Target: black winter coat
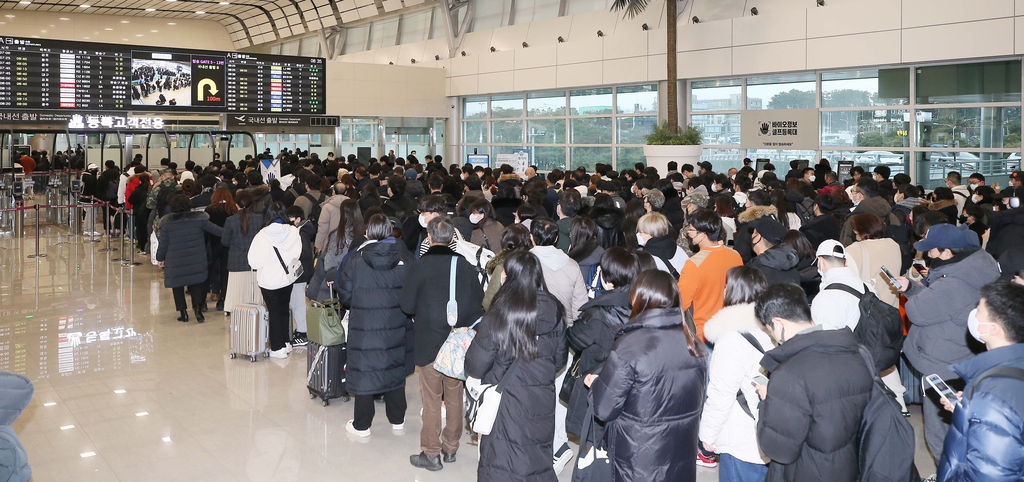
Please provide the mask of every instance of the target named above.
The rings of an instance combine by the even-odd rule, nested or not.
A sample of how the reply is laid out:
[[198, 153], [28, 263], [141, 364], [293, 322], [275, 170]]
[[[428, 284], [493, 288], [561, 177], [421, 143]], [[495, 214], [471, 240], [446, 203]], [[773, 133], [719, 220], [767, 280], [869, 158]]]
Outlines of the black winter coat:
[[[539, 292], [538, 297], [537, 342], [537, 358], [522, 362], [506, 386], [491, 433], [480, 437], [480, 462], [478, 466], [478, 481], [536, 481], [553, 482], [557, 480], [552, 463], [555, 409], [553, 405], [556, 373], [564, 368], [567, 357], [565, 338], [565, 319], [560, 302], [549, 293]], [[478, 332], [466, 355], [465, 367], [467, 375], [481, 379], [484, 384], [497, 384], [514, 361], [514, 357], [500, 354], [495, 337], [491, 312], [478, 326]]]
[[164, 262], [164, 283], [167, 288], [183, 287], [198, 284], [207, 280], [208, 272], [208, 263], [205, 232], [220, 237], [223, 233], [222, 228], [210, 222], [208, 213], [203, 212], [171, 213], [161, 218], [156, 259]]
[[706, 358], [691, 356], [686, 348], [687, 342], [682, 326], [683, 317], [679, 308], [648, 310], [632, 320], [619, 331], [619, 336], [599, 376], [592, 385], [591, 394], [596, 416], [607, 423], [607, 443], [615, 480], [654, 482], [695, 482], [696, 466], [688, 455], [697, 451], [699, 419], [705, 397], [707, 369]]
[[340, 302], [349, 309], [348, 356], [346, 371], [347, 376], [346, 387], [349, 392], [356, 395], [371, 395], [391, 391], [405, 386], [407, 353], [407, 331], [411, 326], [411, 321], [401, 310], [399, 299], [410, 262], [411, 256], [401, 243], [396, 242], [392, 237], [366, 246], [349, 258], [334, 288], [338, 293]]
[[989, 216], [991, 233], [986, 249], [994, 258], [999, 258], [1005, 251], [1014, 246], [1019, 246], [1022, 239], [1024, 239], [1024, 209], [1018, 208], [1005, 211], [1000, 211], [992, 212]]
[[[247, 255], [252, 241], [263, 226], [263, 215], [239, 211], [228, 218], [225, 222], [221, 243], [229, 248], [228, 259], [228, 272], [243, 272], [252, 270], [249, 264]], [[243, 234], [241, 227], [241, 218], [245, 214], [249, 219], [249, 228], [247, 234]]]
[[[615, 341], [616, 334], [628, 321], [631, 311], [629, 300], [630, 287], [626, 286], [606, 293], [580, 307], [581, 315], [567, 331], [568, 346], [577, 353], [578, 370], [568, 375], [577, 377], [568, 406], [566, 428], [569, 433], [580, 436], [588, 403], [589, 390], [583, 383], [586, 374], [600, 374]], [[603, 426], [592, 440], [602, 440]]]
[[503, 226], [507, 227], [515, 222], [515, 212], [523, 203], [522, 199], [510, 198], [496, 198], [491, 201], [496, 214], [497, 219]]
[[848, 328], [838, 330], [820, 330], [793, 335], [763, 357], [761, 364], [770, 374], [767, 396], [758, 406], [757, 436], [761, 449], [771, 460], [766, 481], [807, 481], [852, 482], [858, 480], [858, 438], [862, 416], [873, 387], [872, 377], [858, 349], [857, 338]]
[[815, 249], [824, 241], [829, 239], [838, 240], [841, 233], [842, 226], [837, 218], [831, 215], [823, 214], [823, 215], [815, 217], [803, 224], [799, 230], [807, 237], [810, 243]]
[[626, 241], [623, 232], [623, 222], [625, 218], [623, 211], [616, 208], [594, 208], [589, 211], [588, 215], [595, 223], [597, 227], [597, 235], [599, 243], [603, 248], [607, 249], [614, 246], [626, 246]]
[[800, 259], [795, 249], [783, 243], [770, 248], [749, 261], [746, 265], [758, 269], [765, 277], [769, 285], [786, 282], [801, 286], [800, 273], [797, 269]]

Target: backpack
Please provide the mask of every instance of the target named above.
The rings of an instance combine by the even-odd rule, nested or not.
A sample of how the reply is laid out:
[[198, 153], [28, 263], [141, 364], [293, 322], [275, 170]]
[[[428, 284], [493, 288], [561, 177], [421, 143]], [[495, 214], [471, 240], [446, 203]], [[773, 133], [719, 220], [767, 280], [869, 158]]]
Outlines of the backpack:
[[839, 290], [857, 297], [859, 302], [860, 319], [854, 332], [859, 342], [867, 348], [873, 356], [876, 374], [897, 364], [901, 353], [904, 340], [903, 329], [903, 322], [899, 310], [883, 302], [865, 286], [863, 295], [845, 284], [834, 283], [823, 288], [827, 290]]
[[873, 364], [872, 356], [869, 350], [862, 345], [858, 348], [873, 378], [871, 396], [862, 416], [859, 437], [859, 482], [900, 482], [919, 481], [920, 477], [914, 465], [915, 451], [915, 432], [908, 419], [903, 415], [895, 394], [884, 384], [876, 371], [872, 371]]
[[594, 299], [602, 294], [603, 291], [601, 281], [601, 269], [599, 264], [595, 264], [591, 266], [585, 279], [589, 299]]
[[322, 211], [322, 203], [326, 200], [326, 196], [321, 192], [321, 197], [319, 200], [315, 198], [309, 193], [305, 193], [303, 196], [313, 203], [308, 217], [308, 221], [312, 223], [315, 227], [318, 223], [319, 217]]
[[111, 180], [107, 179], [107, 185], [105, 193], [105, 200], [109, 201], [116, 202], [118, 193], [120, 177], [116, 182]]

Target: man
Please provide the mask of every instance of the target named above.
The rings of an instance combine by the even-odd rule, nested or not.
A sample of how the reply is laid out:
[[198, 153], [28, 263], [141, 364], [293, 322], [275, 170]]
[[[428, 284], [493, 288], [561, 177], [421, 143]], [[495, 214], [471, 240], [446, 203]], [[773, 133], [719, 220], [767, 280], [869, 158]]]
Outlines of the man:
[[314, 245], [318, 253], [327, 247], [330, 235], [336, 231], [341, 221], [341, 203], [349, 198], [343, 194], [346, 189], [345, 184], [339, 181], [334, 184], [332, 190], [333, 194], [323, 205], [319, 221]]
[[808, 185], [813, 185], [816, 180], [816, 174], [814, 168], [808, 167], [803, 169], [802, 173], [801, 180]]
[[732, 167], [728, 169], [727, 173], [727, 177], [728, 177], [730, 181], [735, 181], [736, 176], [738, 172], [737, 168], [733, 167]]
[[1009, 204], [1013, 198], [1017, 198], [1019, 203], [1020, 197], [1024, 197], [1024, 188], [1014, 187], [1009, 187], [994, 195], [994, 203], [998, 204], [999, 210], [988, 214], [990, 225], [990, 234], [986, 250], [994, 257], [999, 258], [1008, 250], [1016, 246], [1020, 246], [1020, 240], [1024, 238], [1024, 210], [1019, 207], [1014, 208]]
[[[442, 196], [432, 194], [421, 199], [418, 206], [420, 212], [418, 216], [419, 225], [422, 230], [418, 233], [405, 233], [408, 239], [416, 239], [412, 236], [418, 235], [422, 237], [414, 254], [418, 258], [425, 254], [430, 248], [430, 241], [425, 230], [428, 225], [433, 219], [444, 216], [447, 220], [448, 210], [448, 204]], [[448, 244], [449, 248], [453, 251], [455, 251], [457, 244], [463, 240], [462, 235], [456, 230]]]
[[202, 187], [200, 193], [192, 197], [191, 201], [194, 209], [203, 210], [212, 203], [212, 196], [218, 181], [217, 178], [211, 175], [204, 175], [199, 180], [199, 185]]
[[678, 165], [677, 161], [669, 161], [667, 164], [667, 168], [666, 177], [667, 177], [678, 172]]
[[726, 274], [729, 269], [744, 264], [738, 253], [727, 247], [722, 239], [722, 221], [719, 215], [709, 210], [698, 210], [690, 218], [689, 224], [685, 228], [685, 233], [693, 245], [698, 246], [700, 250], [686, 261], [681, 271], [678, 284], [682, 309], [693, 308], [693, 317], [698, 337], [704, 340], [703, 329], [705, 323], [724, 306], [724, 294], [726, 283]]
[[[884, 225], [891, 226], [901, 226], [903, 221], [893, 214], [889, 204], [880, 194], [878, 184], [874, 179], [862, 175], [852, 191], [851, 198], [855, 206], [851, 213], [851, 218], [855, 215], [865, 213], [872, 213], [876, 215], [882, 220]], [[847, 219], [842, 228], [840, 239], [844, 246], [848, 246], [856, 241], [854, 234], [851, 220]]]
[[[413, 318], [414, 350], [414, 364], [419, 367], [419, 378], [423, 407], [420, 439], [421, 453], [409, 457], [413, 466], [433, 471], [442, 470], [444, 463], [455, 463], [463, 426], [463, 381], [443, 375], [433, 368], [433, 362], [451, 330], [446, 314], [453, 276], [458, 313], [456, 327], [468, 327], [482, 315], [483, 290], [474, 267], [448, 247], [456, 230], [446, 217], [437, 215], [427, 225], [427, 240], [430, 248], [410, 267], [399, 300], [402, 311]], [[443, 433], [441, 418], [443, 399], [446, 410], [446, 418]], [[456, 261], [454, 274], [451, 269], [453, 257]]]
[[859, 166], [854, 166], [850, 171], [850, 175], [851, 177], [849, 181], [850, 183], [846, 189], [848, 195], [852, 201], [853, 194], [853, 190], [856, 186], [865, 171], [863, 167]]
[[537, 172], [535, 168], [532, 166], [525, 168], [524, 175], [524, 181], [528, 181], [532, 179], [537, 176]]
[[861, 294], [864, 293], [865, 285], [855, 270], [847, 265], [846, 249], [837, 240], [825, 240], [818, 247], [816, 253], [817, 266], [821, 274], [820, 290], [813, 300], [811, 306], [811, 313], [814, 323], [828, 330], [838, 330], [844, 328], [855, 330], [860, 320], [859, 303], [860, 299], [841, 289], [825, 289], [831, 285], [843, 285]]
[[802, 161], [798, 160], [792, 160], [789, 164], [791, 168], [787, 173], [784, 178], [786, 182], [787, 181], [792, 178], [793, 179], [801, 179], [803, 170], [799, 167]]
[[327, 200], [327, 196], [320, 192], [319, 188], [321, 183], [321, 178], [315, 174], [307, 171], [303, 179], [306, 189], [306, 193], [296, 198], [294, 205], [301, 208], [304, 214], [303, 219], [310, 220], [316, 228], [321, 212], [321, 204]]
[[834, 191], [844, 189], [843, 185], [838, 182], [838, 175], [834, 172], [830, 171], [824, 175], [824, 187], [817, 189], [817, 194], [830, 194]]
[[[118, 198], [117, 194], [120, 174], [120, 170], [114, 161], [109, 160], [104, 163], [105, 170], [100, 174], [97, 185], [97, 192], [102, 201], [118, 206]], [[114, 226], [111, 226], [111, 217], [114, 213], [104, 207], [99, 209], [103, 218], [103, 224], [106, 232], [113, 234]]]
[[964, 206], [971, 197], [971, 192], [968, 187], [961, 184], [962, 179], [960, 173], [956, 171], [950, 171], [947, 175], [945, 180], [946, 186], [950, 188], [953, 192], [955, 200], [957, 204], [957, 215], [958, 217], [962, 215]]
[[968, 188], [972, 193], [979, 187], [986, 185], [985, 176], [980, 173], [975, 172], [969, 176], [969, 184]]
[[695, 176], [694, 171], [694, 166], [690, 164], [683, 164], [680, 170], [685, 180], [691, 178]]
[[760, 364], [770, 375], [770, 384], [756, 386], [761, 402], [758, 406], [757, 436], [760, 448], [771, 460], [766, 480], [850, 482], [858, 480], [859, 468], [858, 441], [862, 417], [874, 387], [872, 375], [858, 348], [858, 340], [849, 329], [825, 330], [814, 324], [804, 291], [797, 285], [783, 283], [769, 286], [756, 298], [755, 315], [780, 345], [768, 352]]
[[752, 248], [756, 256], [746, 264], [760, 271], [765, 277], [769, 284], [782, 283], [791, 283], [800, 286], [800, 274], [796, 267], [799, 262], [799, 256], [794, 248], [783, 242], [788, 229], [769, 215], [758, 219], [750, 223]]
[[383, 204], [382, 209], [387, 216], [401, 219], [416, 214], [417, 203], [414, 199], [410, 199], [406, 195], [407, 182], [404, 176], [394, 175], [389, 178], [386, 186], [388, 198]]
[[[985, 345], [988, 350], [951, 368], [973, 389], [956, 394], [961, 400], [954, 406], [943, 400], [944, 408], [953, 412], [953, 424], [945, 440], [943, 457], [938, 466], [938, 479], [948, 482], [1024, 480], [1024, 396], [1024, 344], [1024, 287], [1012, 283], [1000, 282], [981, 287], [978, 307], [968, 319], [968, 328], [971, 336]], [[1012, 370], [1005, 373], [997, 373], [992, 370]]]
[[[81, 178], [82, 184], [82, 189], [80, 203], [93, 203], [92, 197], [98, 197], [102, 194], [98, 192], [98, 185], [97, 172], [99, 168], [96, 164], [89, 164], [86, 170], [82, 174]], [[103, 234], [96, 230], [96, 222], [95, 209], [83, 209], [85, 212], [85, 221], [83, 227], [83, 234], [87, 236], [99, 236]]]
[[[988, 253], [981, 249], [977, 236], [965, 226], [959, 227], [948, 224], [937, 224], [928, 229], [926, 238], [914, 244], [915, 249], [925, 254], [930, 264], [926, 277], [920, 282], [913, 282], [904, 277], [897, 277], [901, 291], [907, 299], [905, 305], [906, 313], [911, 325], [903, 350], [910, 364], [923, 375], [937, 374], [955, 388], [962, 388], [963, 382], [948, 367], [973, 356], [965, 338], [968, 327], [967, 322], [971, 309], [978, 305], [981, 287], [996, 280], [1000, 275], [998, 264]], [[942, 413], [937, 394], [930, 390], [922, 406], [924, 425], [924, 437], [937, 465], [941, 458], [944, 440], [949, 427], [949, 421]]]
[[699, 175], [703, 177], [708, 175], [709, 173], [712, 175], [714, 174], [713, 169], [713, 165], [708, 161], [703, 161], [698, 164], [699, 168]]
[[600, 192], [606, 194], [611, 197], [615, 207], [621, 210], [625, 210], [626, 206], [626, 202], [624, 200], [618, 193], [619, 188], [614, 181], [602, 181], [600, 184]]
[[582, 206], [582, 199], [578, 191], [574, 189], [564, 190], [559, 194], [556, 208], [558, 231], [558, 240], [556, 244], [557, 248], [567, 253], [570, 245], [570, 236], [571, 226]]
[[30, 156], [28, 152], [22, 152], [21, 156], [17, 162], [22, 166], [23, 172], [26, 176], [30, 176], [35, 169], [36, 163], [35, 159]]
[[895, 186], [892, 180], [889, 178], [891, 174], [891, 170], [888, 166], [882, 165], [874, 166], [872, 177], [878, 184], [878, 192], [880, 196], [888, 202], [892, 197], [895, 191]]

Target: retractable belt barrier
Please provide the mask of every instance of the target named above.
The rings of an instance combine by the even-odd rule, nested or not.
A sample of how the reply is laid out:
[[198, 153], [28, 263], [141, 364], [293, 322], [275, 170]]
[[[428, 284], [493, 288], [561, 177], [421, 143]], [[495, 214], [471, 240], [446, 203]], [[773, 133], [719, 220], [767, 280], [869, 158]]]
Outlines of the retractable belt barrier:
[[[110, 211], [129, 217], [131, 214], [128, 210], [118, 207], [92, 196], [86, 196], [78, 195], [79, 200], [86, 200], [91, 202], [71, 204], [37, 204], [29, 206], [18, 206], [10, 208], [0, 208], [0, 217], [9, 213], [22, 213], [26, 211], [35, 211], [35, 253], [27, 258], [42, 258], [48, 256], [40, 251], [40, 240], [42, 224], [40, 218], [40, 210], [45, 209], [93, 209], [92, 219], [93, 225], [90, 229], [87, 242], [99, 242], [98, 238], [91, 233], [95, 232], [95, 212], [97, 208], [103, 208], [108, 218]], [[135, 254], [132, 248], [130, 257], [114, 258], [110, 261], [120, 261], [123, 266], [136, 266], [142, 264], [134, 261]], [[135, 243], [135, 221], [133, 215], [129, 219], [129, 238], [132, 247]], [[110, 247], [110, 237], [108, 232], [106, 248], [100, 249], [99, 252], [109, 252], [116, 251], [119, 249]], [[125, 237], [121, 236], [121, 250], [124, 254], [125, 246]], [[79, 233], [71, 233], [72, 237]]]

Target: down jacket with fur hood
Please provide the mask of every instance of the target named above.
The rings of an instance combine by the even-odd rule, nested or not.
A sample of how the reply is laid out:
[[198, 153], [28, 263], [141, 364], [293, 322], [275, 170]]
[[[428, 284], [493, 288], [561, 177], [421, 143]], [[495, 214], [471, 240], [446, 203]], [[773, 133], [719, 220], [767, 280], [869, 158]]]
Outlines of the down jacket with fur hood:
[[753, 251], [751, 235], [748, 229], [751, 222], [766, 216], [771, 216], [778, 219], [778, 210], [773, 206], [752, 206], [738, 215], [736, 219], [736, 227], [734, 243], [734, 248], [740, 255], [745, 264], [755, 257], [755, 253]]

